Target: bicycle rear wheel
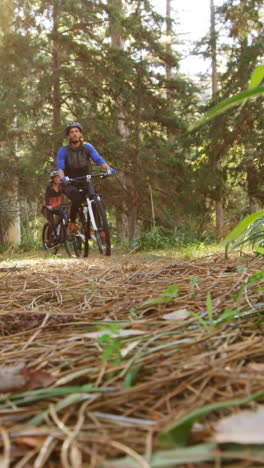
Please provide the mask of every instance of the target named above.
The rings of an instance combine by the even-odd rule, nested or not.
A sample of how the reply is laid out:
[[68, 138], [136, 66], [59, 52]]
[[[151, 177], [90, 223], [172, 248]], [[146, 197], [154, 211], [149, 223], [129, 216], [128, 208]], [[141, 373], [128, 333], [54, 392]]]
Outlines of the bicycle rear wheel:
[[68, 238], [66, 225], [62, 222], [61, 223], [60, 238], [60, 242], [63, 244], [66, 251], [69, 256], [74, 256], [75, 252], [74, 245], [72, 239], [70, 239]]
[[111, 244], [110, 233], [106, 215], [104, 207], [101, 199], [97, 197], [94, 201], [93, 205], [93, 210], [97, 228], [94, 232], [95, 237], [98, 247], [99, 251], [102, 255], [111, 256]]
[[49, 223], [45, 223], [43, 227], [42, 234], [42, 241], [44, 250], [48, 252], [52, 253], [55, 255], [57, 254], [59, 247], [54, 231], [52, 227]]

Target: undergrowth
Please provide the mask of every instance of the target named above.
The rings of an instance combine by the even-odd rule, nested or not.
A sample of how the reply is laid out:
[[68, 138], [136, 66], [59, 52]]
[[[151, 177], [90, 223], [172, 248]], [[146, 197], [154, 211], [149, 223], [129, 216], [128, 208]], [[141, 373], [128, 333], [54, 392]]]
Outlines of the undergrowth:
[[208, 236], [201, 238], [190, 232], [178, 232], [174, 233], [166, 231], [162, 228], [156, 228], [131, 241], [129, 247], [130, 251], [140, 252], [161, 251], [168, 252], [176, 254], [180, 252], [185, 258], [191, 258], [199, 256], [209, 251], [220, 251], [220, 246], [216, 244], [215, 240]]

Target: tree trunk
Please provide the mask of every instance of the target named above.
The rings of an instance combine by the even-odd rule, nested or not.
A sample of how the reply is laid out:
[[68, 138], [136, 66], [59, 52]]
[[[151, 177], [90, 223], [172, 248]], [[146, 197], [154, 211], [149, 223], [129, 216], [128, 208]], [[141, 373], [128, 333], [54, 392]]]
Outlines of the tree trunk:
[[259, 181], [258, 172], [254, 162], [255, 149], [249, 144], [246, 153], [245, 160], [247, 179], [247, 189], [249, 204], [249, 213], [253, 213], [260, 210], [261, 206], [259, 201], [256, 196], [258, 189]]
[[60, 57], [59, 34], [59, 5], [58, 0], [54, 0], [53, 9], [53, 19], [52, 42], [52, 69], [53, 91], [53, 122], [52, 126], [53, 140], [53, 151], [54, 161], [55, 161], [57, 152], [59, 148], [62, 144], [63, 140], [61, 136], [61, 100], [60, 77]]
[[[215, 23], [215, 11], [214, 0], [210, 0], [210, 33], [211, 53], [212, 75], [212, 96], [214, 97], [217, 93], [218, 89], [217, 70], [217, 51]], [[216, 221], [215, 228], [216, 238], [221, 239], [223, 235], [224, 223], [224, 210], [223, 205], [222, 186], [221, 188], [222, 183], [221, 178], [218, 182], [218, 197], [215, 203], [215, 215]], [[213, 158], [213, 168], [215, 173], [221, 173], [221, 157]]]
[[[124, 170], [119, 172], [119, 180], [123, 189], [120, 211], [117, 216], [117, 222], [118, 234], [121, 241], [125, 242], [130, 239], [133, 239], [136, 234], [137, 216], [138, 207], [137, 198], [135, 195], [135, 184], [134, 175], [135, 161], [131, 161], [129, 157], [128, 144], [128, 140], [130, 136], [130, 131], [126, 122], [125, 103], [124, 95], [120, 94], [117, 99], [116, 103], [117, 113], [117, 127], [121, 142], [121, 150], [124, 156], [123, 157]], [[109, 0], [109, 3], [114, 6], [115, 10], [110, 19], [111, 35], [111, 44], [113, 48], [123, 50], [124, 46], [124, 41], [122, 35], [122, 30], [120, 26], [120, 18], [122, 14], [122, 0]]]
[[[171, 0], [166, 0], [166, 50], [169, 54], [171, 51], [172, 28], [171, 7]], [[172, 111], [173, 110], [172, 93], [168, 87], [167, 92], [167, 98], [168, 106], [171, 110]], [[172, 69], [171, 65], [166, 64], [166, 77], [167, 81], [171, 80], [172, 76]], [[169, 129], [167, 133], [168, 135], [168, 140], [170, 144], [174, 144], [175, 142], [175, 136]]]
[[10, 215], [11, 213], [12, 218], [9, 224], [5, 233], [5, 240], [10, 244], [14, 246], [19, 246], [21, 243], [21, 238], [20, 215], [20, 207], [18, 195], [18, 186], [17, 179], [14, 183], [14, 190], [12, 193], [8, 203], [8, 208]]
[[[18, 176], [14, 171], [13, 183], [12, 190], [9, 190], [7, 194], [8, 196], [8, 213], [10, 216], [10, 220], [7, 228], [4, 234], [5, 241], [14, 246], [19, 246], [21, 243], [21, 221], [20, 212], [19, 191], [19, 187]], [[18, 157], [18, 146], [16, 133], [17, 129], [17, 118], [15, 115], [14, 120], [14, 130], [13, 134], [11, 138], [11, 145], [10, 151], [12, 155], [12, 163], [16, 169], [17, 164], [16, 160]]]
[[2, 212], [2, 208], [0, 211], [0, 245], [1, 247], [4, 243], [4, 236], [3, 227]]

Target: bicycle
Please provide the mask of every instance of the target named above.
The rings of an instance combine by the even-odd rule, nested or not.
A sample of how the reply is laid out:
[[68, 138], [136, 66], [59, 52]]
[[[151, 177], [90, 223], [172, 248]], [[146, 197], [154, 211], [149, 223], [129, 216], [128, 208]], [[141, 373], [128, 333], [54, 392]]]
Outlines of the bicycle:
[[72, 257], [72, 241], [68, 239], [67, 234], [67, 211], [65, 207], [61, 207], [60, 213], [53, 213], [58, 216], [53, 226], [48, 222], [44, 224], [42, 231], [42, 241], [44, 249], [48, 252], [52, 252], [55, 256], [59, 249], [60, 245], [63, 245], [68, 255]]
[[100, 254], [110, 256], [111, 254], [111, 245], [110, 232], [103, 202], [101, 196], [96, 192], [91, 179], [97, 177], [102, 179], [110, 175], [106, 172], [102, 173], [91, 174], [76, 178], [70, 178], [70, 182], [74, 183], [78, 186], [80, 191], [83, 195], [83, 202], [77, 213], [76, 221], [77, 233], [72, 239], [73, 247], [77, 257], [87, 257], [89, 253], [89, 240], [93, 240], [97, 244]]

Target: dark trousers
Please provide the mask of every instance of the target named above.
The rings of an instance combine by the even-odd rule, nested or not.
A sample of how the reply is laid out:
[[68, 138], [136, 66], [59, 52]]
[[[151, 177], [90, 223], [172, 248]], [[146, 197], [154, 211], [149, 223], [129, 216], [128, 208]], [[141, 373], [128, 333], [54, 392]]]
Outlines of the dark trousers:
[[75, 223], [78, 210], [83, 200], [83, 195], [78, 188], [74, 185], [70, 183], [64, 185], [63, 190], [64, 194], [71, 200], [70, 217], [70, 221]]
[[56, 217], [61, 217], [64, 215], [64, 211], [63, 207], [59, 206], [57, 207], [53, 207], [53, 209], [51, 210], [46, 207], [42, 207], [42, 209], [41, 211], [43, 215], [47, 220], [53, 227], [55, 224], [54, 214]]

